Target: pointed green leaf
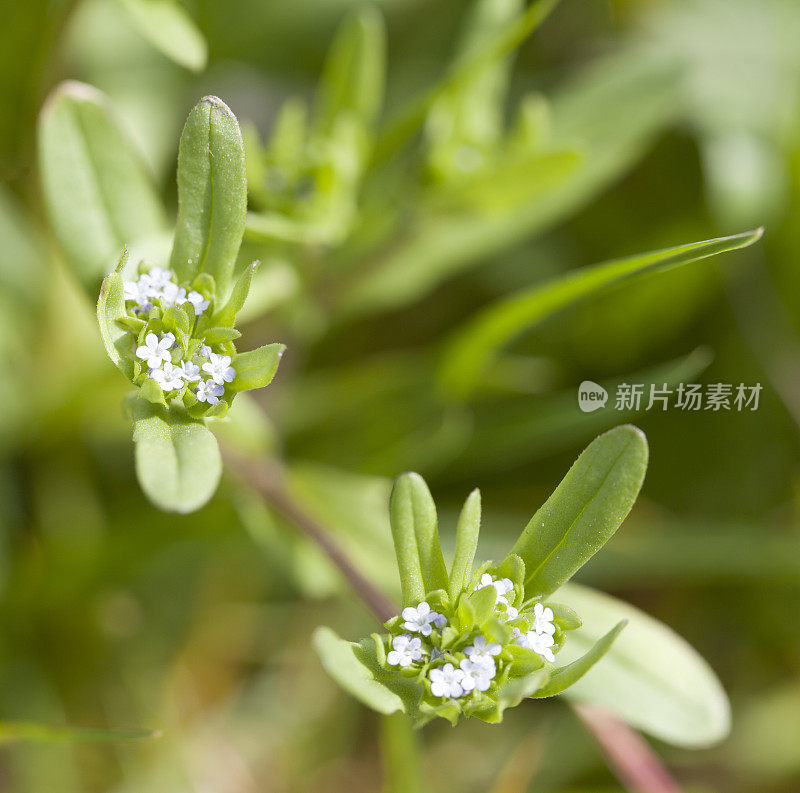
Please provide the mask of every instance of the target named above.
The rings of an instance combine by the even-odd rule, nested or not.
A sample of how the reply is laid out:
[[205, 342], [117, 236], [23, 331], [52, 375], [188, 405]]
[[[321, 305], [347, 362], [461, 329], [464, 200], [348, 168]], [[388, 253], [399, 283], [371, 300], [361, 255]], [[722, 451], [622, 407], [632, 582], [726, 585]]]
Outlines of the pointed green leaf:
[[385, 80], [386, 40], [385, 24], [381, 12], [376, 8], [368, 6], [352, 11], [341, 24], [327, 57], [321, 80], [317, 102], [318, 124], [324, 130], [328, 130], [333, 126], [340, 114], [347, 113], [368, 126], [374, 122], [382, 104]]
[[602, 637], [584, 654], [570, 663], [551, 671], [547, 684], [530, 696], [534, 698], [542, 698], [554, 696], [564, 691], [575, 683], [581, 678], [607, 653], [617, 636], [627, 623], [624, 619]]
[[215, 313], [213, 320], [214, 325], [222, 326], [233, 327], [237, 316], [244, 304], [249, 293], [252, 279], [258, 269], [260, 262], [256, 261], [245, 270], [235, 283], [227, 302], [219, 311]]
[[492, 615], [497, 599], [497, 594], [494, 586], [484, 586], [473, 592], [467, 597], [474, 612], [474, 624], [481, 625]]
[[236, 375], [230, 387], [235, 391], [244, 391], [264, 387], [270, 383], [276, 372], [286, 346], [279, 343], [272, 343], [238, 355], [232, 364], [236, 370]]
[[190, 112], [181, 136], [178, 163], [178, 190], [179, 212], [170, 265], [181, 280], [191, 280], [196, 274], [204, 272], [214, 277], [219, 295], [226, 294], [244, 232], [247, 198], [243, 141], [237, 120], [225, 103], [213, 96], [206, 96]]
[[445, 394], [454, 399], [466, 399], [473, 393], [486, 366], [504, 345], [558, 311], [599, 290], [627, 279], [676, 267], [725, 252], [749, 246], [761, 238], [762, 228], [741, 234], [678, 246], [612, 261], [577, 270], [503, 299], [487, 308], [456, 333], [446, 349], [439, 375], [440, 384]]
[[535, 514], [512, 549], [525, 563], [526, 572], [525, 591], [526, 597], [549, 594], [568, 581], [574, 574], [616, 531], [633, 506], [645, 476], [648, 458], [648, 447], [644, 433], [630, 425], [623, 425], [607, 432], [595, 439], [579, 457], [553, 493]]
[[545, 667], [525, 676], [511, 680], [500, 688], [499, 695], [499, 699], [502, 709], [510, 707], [514, 707], [521, 703], [523, 699], [531, 697], [544, 686], [549, 678], [550, 672]]
[[128, 403], [134, 426], [133, 435], [137, 476], [144, 493], [160, 509], [182, 513], [189, 513], [202, 507], [213, 495], [218, 485], [222, 469], [221, 458], [215, 437], [202, 422], [191, 419], [185, 412], [174, 406], [168, 410], [143, 399], [132, 399]]
[[[404, 605], [415, 604], [420, 601], [409, 598], [403, 572], [405, 567], [410, 575], [409, 588], [414, 591], [414, 598], [418, 593], [418, 586], [422, 585], [422, 595], [433, 590], [448, 588], [448, 578], [438, 534], [438, 522], [436, 508], [427, 485], [420, 475], [415, 473], [406, 473], [397, 478], [392, 492], [390, 506], [391, 521], [403, 586]], [[415, 561], [419, 568], [421, 580], [417, 580]]]
[[127, 316], [127, 311], [125, 306], [122, 271], [127, 259], [127, 249], [124, 249], [116, 269], [103, 280], [97, 304], [97, 317], [104, 346], [111, 360], [129, 379], [133, 380], [133, 365], [131, 357], [131, 336], [117, 322]]
[[313, 634], [312, 643], [327, 673], [348, 692], [364, 704], [377, 711], [387, 715], [398, 711], [405, 712], [404, 703], [400, 696], [376, 679], [376, 671], [355, 654], [361, 646], [338, 637], [335, 632], [326, 627], [319, 627]]
[[164, 230], [165, 222], [163, 209], [152, 179], [142, 159], [116, 120], [110, 102], [102, 93], [87, 85], [75, 82], [65, 82], [54, 91], [45, 104], [39, 120], [38, 151], [43, 195], [49, 218], [59, 243], [81, 283], [94, 294], [99, 282], [107, 273], [123, 247], [143, 238], [156, 235]]
[[481, 514], [481, 499], [480, 492], [476, 487], [467, 498], [461, 511], [457, 525], [455, 551], [449, 581], [449, 590], [451, 598], [455, 599], [464, 588], [472, 576], [472, 566], [477, 548], [480, 530]]
[[157, 49], [173, 61], [193, 71], [200, 71], [205, 68], [207, 57], [207, 47], [204, 37], [184, 8], [175, 0], [120, 0], [140, 33]]
[[558, 658], [571, 661], [588, 650], [609, 627], [622, 619], [629, 622], [602, 661], [565, 693], [568, 698], [604, 705], [633, 726], [659, 739], [678, 746], [697, 748], [716, 743], [728, 734], [730, 727], [730, 705], [718, 679], [705, 660], [681, 637], [668, 627], [635, 607], [589, 588], [569, 584], [558, 591], [558, 599], [577, 611], [584, 621], [583, 627], [570, 633]]

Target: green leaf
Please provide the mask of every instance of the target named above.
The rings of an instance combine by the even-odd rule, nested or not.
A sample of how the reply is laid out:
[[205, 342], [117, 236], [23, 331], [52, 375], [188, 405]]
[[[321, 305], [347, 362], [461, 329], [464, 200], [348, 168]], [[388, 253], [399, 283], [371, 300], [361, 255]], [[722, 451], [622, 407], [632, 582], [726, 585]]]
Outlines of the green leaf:
[[232, 290], [229, 298], [227, 302], [219, 311], [215, 313], [213, 320], [213, 325], [233, 327], [237, 316], [244, 304], [249, 293], [252, 279], [258, 269], [260, 262], [256, 261], [245, 270], [237, 280]]
[[128, 316], [125, 304], [122, 271], [127, 260], [127, 249], [124, 249], [115, 271], [103, 280], [97, 304], [97, 315], [101, 336], [106, 350], [113, 363], [131, 380], [133, 379], [133, 364], [131, 356], [131, 336], [117, 322]]
[[276, 372], [285, 348], [284, 344], [272, 343], [241, 354], [236, 357], [233, 364], [237, 374], [229, 387], [235, 391], [244, 391], [264, 387], [270, 383]]
[[455, 551], [449, 579], [449, 588], [450, 596], [454, 600], [464, 588], [471, 577], [473, 563], [478, 544], [481, 518], [481, 497], [480, 492], [477, 488], [470, 493], [464, 504], [457, 523]]
[[558, 599], [582, 615], [584, 626], [570, 634], [558, 657], [571, 660], [588, 650], [610, 626], [621, 620], [628, 620], [628, 625], [600, 663], [565, 693], [567, 697], [603, 705], [633, 726], [659, 739], [678, 746], [700, 748], [717, 742], [728, 734], [730, 727], [730, 710], [728, 700], [716, 676], [707, 663], [687, 642], [668, 627], [634, 607], [607, 595], [585, 587], [569, 584], [558, 591]]
[[467, 83], [477, 74], [506, 57], [521, 45], [538, 27], [542, 23], [557, 4], [559, 0], [534, 0], [524, 13], [500, 31], [476, 51], [460, 62], [437, 84], [419, 100], [403, 111], [381, 136], [375, 157], [380, 163], [388, 158], [410, 137], [423, 121], [428, 111], [435, 101], [449, 91], [462, 84]]
[[71, 743], [101, 743], [137, 740], [156, 737], [160, 734], [156, 731], [141, 729], [113, 729], [85, 728], [51, 725], [19, 721], [1, 721], [0, 726], [0, 745], [19, 742], [46, 744]]
[[45, 104], [39, 120], [38, 149], [43, 196], [50, 221], [56, 236], [71, 266], [84, 286], [95, 294], [99, 281], [108, 273], [111, 263], [125, 246], [162, 232], [165, 226], [163, 209], [151, 177], [142, 159], [116, 120], [110, 102], [103, 94], [90, 86], [75, 82], [65, 82], [54, 91]]
[[180, 280], [191, 280], [196, 274], [204, 272], [214, 277], [219, 296], [226, 294], [244, 232], [247, 198], [243, 141], [237, 120], [225, 103], [213, 96], [206, 96], [190, 112], [181, 136], [178, 163], [178, 218], [170, 265]]
[[418, 473], [406, 473], [396, 479], [392, 492], [390, 502], [391, 523], [403, 591], [403, 605], [416, 605], [429, 591], [448, 588], [448, 578], [438, 534], [438, 522], [435, 504], [426, 483]]
[[375, 678], [375, 671], [355, 654], [360, 645], [349, 642], [337, 636], [335, 632], [325, 626], [315, 629], [312, 639], [313, 645], [327, 673], [349, 693], [364, 704], [385, 715], [400, 711], [404, 713], [406, 709], [402, 698]]
[[[443, 179], [459, 181], [472, 170], [481, 170], [496, 148], [503, 134], [504, 110], [510, 67], [509, 59], [486, 62], [483, 67], [452, 86], [434, 102], [428, 114], [425, 130], [429, 145], [429, 160], [433, 171]], [[454, 61], [456, 65], [465, 63], [500, 34], [519, 17], [524, 6], [523, 0], [477, 0], [470, 7]]]
[[481, 626], [492, 615], [497, 599], [497, 593], [493, 586], [485, 586], [469, 594], [468, 599], [474, 614], [474, 623]]
[[501, 715], [504, 708], [515, 707], [521, 703], [523, 699], [531, 697], [547, 683], [550, 673], [545, 667], [527, 675], [510, 681], [502, 686], [499, 691], [499, 703], [501, 707]]
[[212, 327], [202, 332], [203, 338], [206, 344], [210, 345], [233, 341], [241, 337], [241, 332], [231, 327]]
[[342, 23], [328, 54], [320, 82], [320, 87], [317, 99], [317, 123], [323, 131], [331, 130], [340, 114], [347, 113], [367, 125], [374, 123], [382, 103], [384, 90], [386, 59], [386, 39], [385, 24], [381, 12], [376, 8], [369, 6], [352, 11]]
[[627, 623], [624, 619], [602, 637], [584, 654], [570, 663], [551, 671], [547, 684], [531, 696], [535, 698], [543, 698], [557, 695], [570, 687], [580, 679], [608, 652], [617, 636]]
[[604, 288], [631, 278], [683, 265], [725, 252], [749, 246], [761, 238], [763, 229], [756, 229], [745, 233], [664, 249], [579, 269], [501, 300], [485, 309], [456, 333], [446, 349], [439, 375], [440, 386], [448, 397], [460, 400], [468, 398], [474, 391], [485, 368], [503, 346], [560, 310]]
[[607, 432], [595, 439], [582, 453], [553, 493], [535, 514], [512, 549], [524, 562], [526, 570], [525, 595], [529, 597], [550, 593], [569, 580], [580, 567], [599, 550], [616, 531], [633, 506], [645, 476], [648, 458], [648, 448], [644, 433], [630, 425], [623, 425]]
[[184, 8], [174, 0], [120, 0], [139, 32], [157, 49], [173, 61], [186, 68], [196, 72], [205, 69], [207, 58], [207, 47], [204, 37]]
[[222, 469], [221, 458], [215, 437], [202, 422], [193, 420], [183, 411], [174, 406], [168, 410], [142, 399], [132, 399], [128, 403], [134, 426], [133, 433], [137, 477], [145, 494], [160, 509], [187, 514], [202, 507], [213, 495], [218, 485]]

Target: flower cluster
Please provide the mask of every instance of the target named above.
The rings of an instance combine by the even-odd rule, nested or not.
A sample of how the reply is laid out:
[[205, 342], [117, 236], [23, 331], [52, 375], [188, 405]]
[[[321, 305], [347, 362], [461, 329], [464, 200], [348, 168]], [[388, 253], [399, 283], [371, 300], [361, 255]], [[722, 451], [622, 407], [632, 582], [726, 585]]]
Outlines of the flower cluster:
[[140, 271], [137, 280], [123, 281], [123, 295], [127, 314], [119, 323], [135, 337], [132, 343], [134, 362], [133, 380], [136, 384], [146, 388], [147, 398], [159, 402], [179, 398], [192, 413], [207, 416], [213, 407], [216, 415], [223, 415], [233, 395], [226, 391], [238, 373], [232, 363], [236, 354], [232, 341], [240, 335], [230, 327], [212, 327], [215, 296], [213, 279], [206, 275], [199, 275], [192, 284], [178, 284], [171, 271], [157, 267]]
[[386, 624], [391, 634], [380, 639], [379, 662], [388, 673], [414, 679], [422, 685], [421, 712], [452, 718], [443, 709], [491, 720], [504, 686], [515, 678], [523, 677], [554, 662], [556, 653], [564, 643], [566, 631], [577, 626], [580, 622], [574, 614], [564, 607], [535, 600], [524, 602], [524, 586], [503, 575], [481, 570], [475, 580], [453, 602], [443, 590], [433, 592], [415, 606], [409, 606]]

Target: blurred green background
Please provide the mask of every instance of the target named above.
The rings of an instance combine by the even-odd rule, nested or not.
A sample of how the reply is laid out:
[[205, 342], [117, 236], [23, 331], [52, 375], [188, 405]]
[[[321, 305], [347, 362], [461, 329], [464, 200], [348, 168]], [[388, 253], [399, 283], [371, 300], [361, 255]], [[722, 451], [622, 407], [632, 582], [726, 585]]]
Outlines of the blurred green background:
[[[242, 259], [262, 258], [258, 309], [244, 329], [246, 348], [279, 339], [289, 346], [275, 382], [247, 407], [255, 442], [285, 459], [297, 499], [332, 530], [369, 577], [393, 595], [397, 590], [386, 508], [391, 477], [410, 468], [425, 475], [442, 510], [443, 535], [451, 537], [459, 504], [475, 485], [483, 492], [482, 557], [503, 552], [594, 433], [632, 419], [651, 440], [651, 465], [640, 502], [617, 536], [577, 577], [640, 606], [680, 632], [711, 662], [732, 698], [735, 731], [723, 745], [696, 753], [657, 747], [688, 790], [765, 793], [800, 790], [800, 534], [798, 528], [800, 297], [797, 258], [800, 205], [800, 4], [792, 0], [565, 0], [515, 56], [507, 87], [503, 68], [477, 77], [465, 95], [446, 93], [404, 146], [343, 182], [310, 169], [319, 204], [305, 202], [303, 172], [282, 204], [256, 167], [270, 133], [286, 98], [312, 100], [327, 51], [353, 0], [188, 2], [185, 7], [208, 43], [208, 64], [193, 71], [167, 57], [143, 34], [129, 3], [107, 0], [6, 2], [0, 41], [0, 720], [159, 728], [160, 739], [105, 746], [9, 744], [0, 750], [0, 789], [22, 793], [376, 791], [384, 785], [383, 768], [409, 737], [348, 698], [325, 674], [309, 646], [310, 632], [321, 622], [352, 638], [372, 630], [372, 620], [324, 558], [234, 480], [226, 477], [210, 505], [193, 516], [165, 515], [147, 504], [134, 478], [130, 429], [119, 407], [126, 383], [104, 355], [91, 304], [49, 230], [37, 174], [36, 121], [47, 94], [64, 78], [91, 83], [109, 96], [168, 204], [174, 208], [176, 145], [185, 114], [204, 93], [223, 97], [247, 131], [252, 208], [289, 219], [288, 230], [250, 236]], [[544, 700], [514, 709], [502, 725], [430, 726], [417, 737], [425, 791], [618, 791], [596, 747], [567, 707]], [[490, 363], [473, 392], [454, 396], [442, 385], [441, 362], [450, 335], [486, 305], [569, 269], [616, 257], [761, 226], [766, 236], [753, 248], [626, 283], [583, 302], [527, 332]], [[387, 86], [379, 130], [445, 74], [469, 25], [469, 6], [451, 1], [384, 0], [388, 42]], [[575, 392], [580, 381], [763, 384], [757, 412], [579, 412]], [[576, 152], [574, 170], [530, 191], [511, 166], [490, 163], [508, 126], [543, 140], [542, 152]], [[477, 183], [459, 173], [465, 155], [479, 163]], [[474, 41], [492, 32], [490, 18], [471, 28]], [[413, 778], [388, 790], [415, 793]], [[520, 102], [529, 114], [513, 127]]]

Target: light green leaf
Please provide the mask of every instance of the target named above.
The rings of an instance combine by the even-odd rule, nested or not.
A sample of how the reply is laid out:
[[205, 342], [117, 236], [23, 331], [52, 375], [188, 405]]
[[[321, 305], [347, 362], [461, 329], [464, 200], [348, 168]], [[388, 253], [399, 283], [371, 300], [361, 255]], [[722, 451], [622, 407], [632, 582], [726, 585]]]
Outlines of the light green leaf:
[[336, 635], [334, 631], [326, 627], [319, 627], [313, 634], [312, 643], [327, 673], [348, 692], [364, 704], [385, 715], [400, 711], [404, 713], [406, 709], [402, 698], [375, 678], [375, 672], [355, 654], [360, 645], [349, 642]]
[[215, 437], [201, 421], [192, 420], [186, 413], [174, 406], [168, 410], [145, 400], [133, 398], [128, 403], [134, 426], [133, 435], [137, 476], [144, 493], [160, 509], [187, 514], [202, 507], [213, 495], [218, 485], [222, 469], [221, 458]]
[[350, 114], [364, 124], [371, 125], [375, 121], [383, 100], [386, 60], [386, 38], [385, 25], [382, 14], [377, 8], [367, 6], [351, 12], [343, 22], [329, 51], [321, 78], [317, 104], [317, 123], [323, 132], [332, 128], [340, 114]]
[[243, 272], [234, 285], [227, 303], [214, 315], [213, 322], [214, 325], [232, 327], [249, 294], [252, 279], [258, 269], [260, 262], [256, 261]]
[[226, 294], [244, 232], [247, 198], [243, 141], [237, 120], [225, 103], [213, 96], [206, 96], [190, 112], [181, 136], [178, 163], [178, 218], [170, 265], [181, 280], [190, 280], [198, 273], [205, 272], [214, 277], [219, 295]]
[[725, 252], [749, 246], [760, 239], [763, 229], [757, 229], [736, 235], [687, 244], [612, 261], [577, 270], [503, 299], [487, 308], [456, 333], [446, 350], [439, 375], [441, 389], [451, 398], [466, 399], [473, 393], [486, 366], [504, 345], [560, 310], [601, 289], [631, 278], [683, 265]]
[[94, 294], [100, 281], [107, 273], [121, 250], [140, 239], [157, 235], [165, 226], [163, 207], [142, 159], [118, 124], [109, 101], [103, 94], [90, 86], [75, 82], [65, 82], [54, 91], [45, 104], [39, 120], [38, 147], [42, 188], [48, 215], [56, 236], [69, 262], [82, 284]]
[[438, 534], [438, 522], [435, 504], [428, 488], [422, 477], [415, 473], [406, 473], [396, 479], [390, 501], [390, 512], [392, 529], [403, 591], [403, 605], [416, 605], [427, 592], [438, 589], [447, 589], [448, 578]]
[[477, 488], [470, 493], [464, 504], [457, 523], [455, 551], [449, 579], [449, 590], [451, 598], [455, 599], [471, 578], [473, 562], [477, 548], [479, 537], [481, 517], [481, 497], [480, 492]]
[[632, 725], [659, 739], [678, 746], [697, 748], [713, 744], [726, 736], [730, 728], [730, 710], [727, 697], [719, 681], [704, 659], [681, 637], [665, 625], [634, 607], [607, 595], [585, 587], [569, 584], [558, 591], [558, 599], [578, 612], [584, 621], [583, 627], [571, 633], [558, 657], [571, 660], [588, 650], [612, 625], [623, 619], [629, 623], [602, 661], [565, 693], [567, 697], [603, 705]]
[[97, 304], [97, 317], [104, 346], [111, 360], [129, 379], [133, 380], [133, 364], [131, 356], [131, 338], [129, 333], [118, 324], [118, 320], [127, 316], [124, 297], [122, 272], [127, 259], [127, 249], [125, 249], [114, 272], [109, 275], [103, 280]]
[[244, 391], [264, 387], [271, 382], [276, 372], [285, 348], [284, 344], [274, 343], [241, 354], [236, 357], [233, 364], [237, 374], [230, 386], [233, 391]]
[[156, 731], [140, 729], [111, 729], [89, 728], [49, 725], [30, 722], [14, 721], [1, 721], [0, 726], [0, 745], [19, 742], [26, 742], [44, 744], [73, 743], [102, 743], [137, 740], [156, 737], [160, 734]]
[[212, 327], [202, 332], [203, 338], [206, 344], [211, 345], [234, 341], [241, 337], [241, 332], [231, 327]]
[[627, 623], [623, 620], [602, 637], [584, 654], [570, 663], [551, 671], [549, 679], [546, 685], [532, 695], [533, 698], [543, 698], [557, 695], [570, 687], [580, 679], [608, 652], [617, 636]]
[[648, 458], [648, 448], [644, 433], [630, 425], [623, 425], [607, 432], [595, 439], [582, 453], [553, 493], [535, 514], [512, 549], [524, 562], [526, 570], [525, 591], [526, 597], [551, 593], [571, 578], [605, 543], [616, 531], [633, 506], [645, 476]]
[[207, 58], [207, 47], [204, 37], [184, 8], [175, 0], [120, 0], [121, 4], [128, 12], [139, 32], [157, 49], [173, 61], [186, 68], [196, 72], [205, 69]]

